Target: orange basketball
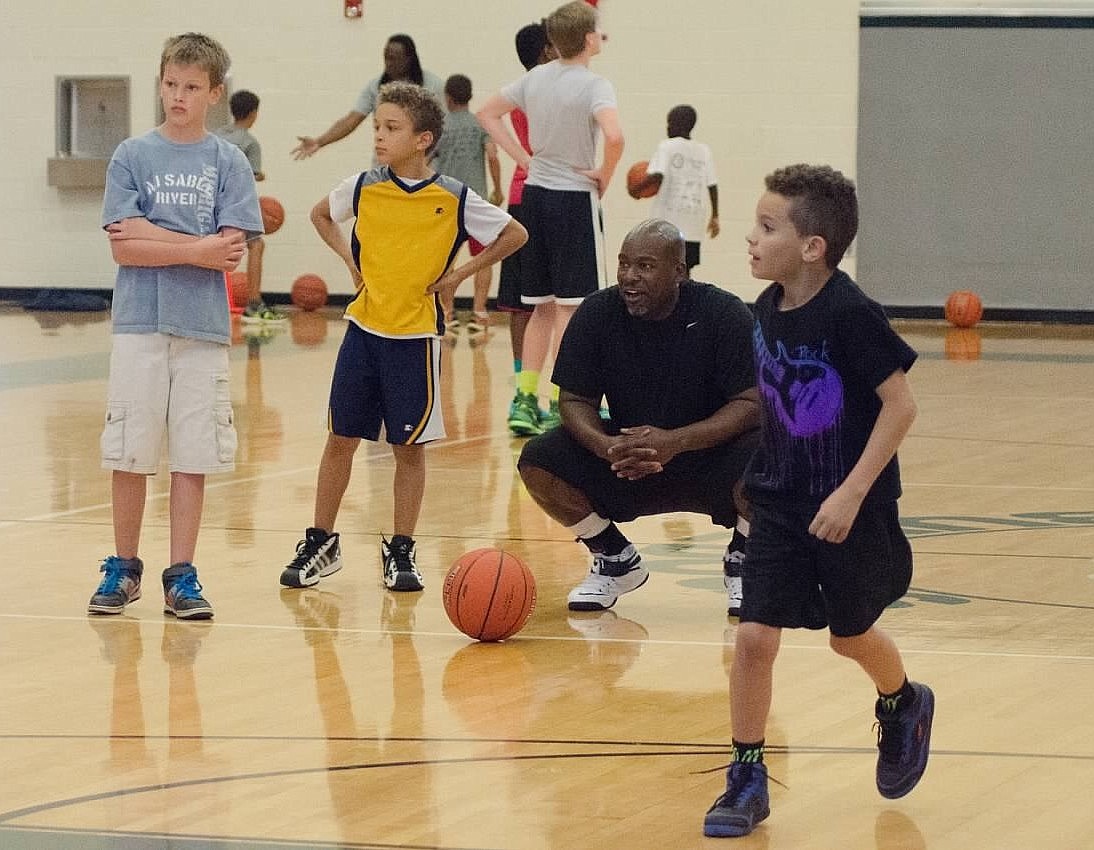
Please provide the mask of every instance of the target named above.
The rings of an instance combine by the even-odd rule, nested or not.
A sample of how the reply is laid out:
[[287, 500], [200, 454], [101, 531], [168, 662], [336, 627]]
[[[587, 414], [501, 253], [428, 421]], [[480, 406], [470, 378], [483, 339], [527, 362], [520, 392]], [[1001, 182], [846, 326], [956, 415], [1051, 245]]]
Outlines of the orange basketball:
[[628, 170], [626, 180], [628, 193], [636, 199], [652, 197], [658, 193], [658, 186], [651, 186], [646, 188], [639, 192], [638, 188], [647, 175], [648, 161], [640, 161], [633, 164]]
[[271, 196], [260, 196], [259, 201], [265, 234], [272, 234], [279, 230], [284, 221], [285, 215], [284, 209], [281, 203]]
[[517, 557], [500, 549], [484, 548], [467, 552], [454, 563], [446, 576], [442, 592], [444, 608], [450, 620], [459, 631], [476, 640], [490, 642], [503, 640], [517, 633], [526, 623], [534, 609], [536, 598], [536, 584], [531, 570]]
[[247, 305], [249, 298], [249, 292], [248, 279], [246, 271], [237, 270], [228, 273], [228, 283], [231, 296], [231, 305], [234, 311], [242, 311]]
[[955, 326], [961, 328], [971, 328], [981, 319], [983, 312], [981, 300], [976, 293], [968, 290], [959, 290], [953, 292], [949, 295], [945, 304], [944, 314], [946, 319]]
[[327, 303], [328, 291], [325, 282], [317, 274], [304, 274], [295, 279], [291, 288], [291, 300], [294, 305], [306, 311], [311, 311], [321, 308]]

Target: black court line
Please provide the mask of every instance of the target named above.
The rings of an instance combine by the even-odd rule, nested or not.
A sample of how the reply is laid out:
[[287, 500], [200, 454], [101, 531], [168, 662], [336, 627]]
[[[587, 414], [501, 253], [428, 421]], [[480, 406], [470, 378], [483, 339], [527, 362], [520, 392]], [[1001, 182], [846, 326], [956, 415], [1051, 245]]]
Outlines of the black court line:
[[[0, 828], [11, 821], [85, 803], [124, 798], [149, 793], [157, 793], [183, 788], [300, 776], [407, 767], [435, 767], [453, 765], [555, 761], [579, 759], [603, 759], [663, 757], [693, 757], [707, 754], [689, 749], [623, 753], [603, 752], [497, 756], [474, 756], [451, 758], [401, 760], [255, 772], [147, 785], [90, 794], [50, 801], [0, 813]], [[932, 757], [1022, 758], [1048, 762], [1074, 761], [1094, 763], [1094, 755], [1008, 752], [994, 751], [981, 752], [965, 750], [933, 750]], [[874, 747], [772, 746], [765, 747], [768, 753], [798, 754], [875, 755]], [[730, 755], [732, 748], [724, 745], [721, 754]], [[722, 766], [697, 772], [708, 772], [726, 767]]]

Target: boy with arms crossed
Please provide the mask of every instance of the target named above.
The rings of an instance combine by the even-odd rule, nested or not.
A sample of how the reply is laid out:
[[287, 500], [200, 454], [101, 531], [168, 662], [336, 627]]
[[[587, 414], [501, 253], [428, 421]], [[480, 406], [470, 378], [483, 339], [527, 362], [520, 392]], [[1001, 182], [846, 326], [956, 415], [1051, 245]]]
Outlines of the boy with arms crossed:
[[187, 619], [209, 619], [214, 609], [202, 595], [193, 561], [203, 507], [205, 473], [232, 471], [237, 442], [229, 393], [228, 351], [230, 332], [224, 273], [236, 269], [245, 251], [245, 239], [263, 232], [253, 171], [239, 147], [205, 130], [207, 109], [220, 99], [230, 59], [220, 44], [203, 34], [187, 33], [167, 40], [160, 59], [160, 94], [166, 121], [154, 130], [119, 144], [109, 164], [102, 219], [118, 269], [112, 308], [113, 335], [106, 421], [101, 443], [104, 468], [111, 469], [115, 552], [100, 566], [103, 577], [87, 608], [91, 614], [116, 614], [141, 596], [142, 562], [138, 554], [148, 475], [156, 473], [162, 439], [166, 432], [170, 454], [170, 565], [162, 576], [165, 612]]

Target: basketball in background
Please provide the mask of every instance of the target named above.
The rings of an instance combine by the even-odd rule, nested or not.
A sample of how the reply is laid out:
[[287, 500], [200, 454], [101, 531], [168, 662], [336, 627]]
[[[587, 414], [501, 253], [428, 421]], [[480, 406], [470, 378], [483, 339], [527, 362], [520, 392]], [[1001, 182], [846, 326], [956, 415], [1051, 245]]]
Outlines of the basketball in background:
[[295, 279], [291, 288], [291, 300], [294, 305], [306, 311], [316, 310], [322, 307], [327, 303], [328, 293], [326, 285], [322, 278], [314, 274], [304, 274]]
[[944, 313], [946, 320], [956, 327], [961, 328], [970, 328], [976, 325], [981, 318], [983, 313], [982, 303], [978, 295], [974, 292], [967, 290], [959, 290], [953, 292], [949, 295], [945, 304]]
[[230, 296], [230, 306], [233, 313], [241, 313], [247, 305], [249, 298], [249, 289], [247, 271], [236, 270], [227, 273], [228, 285]]
[[628, 169], [626, 180], [628, 192], [632, 198], [638, 199], [651, 197], [657, 194], [658, 188], [656, 185], [647, 187], [641, 191], [637, 190], [647, 176], [648, 161], [643, 160], [635, 163]]
[[530, 569], [516, 556], [497, 548], [483, 548], [467, 552], [454, 563], [445, 578], [442, 594], [445, 611], [453, 625], [462, 633], [476, 640], [487, 642], [501, 641], [517, 633], [526, 623], [535, 607], [536, 595], [535, 579]]
[[268, 235], [276, 232], [283, 225], [285, 214], [284, 209], [281, 203], [276, 199], [270, 196], [260, 196], [259, 201], [264, 229], [264, 233]]

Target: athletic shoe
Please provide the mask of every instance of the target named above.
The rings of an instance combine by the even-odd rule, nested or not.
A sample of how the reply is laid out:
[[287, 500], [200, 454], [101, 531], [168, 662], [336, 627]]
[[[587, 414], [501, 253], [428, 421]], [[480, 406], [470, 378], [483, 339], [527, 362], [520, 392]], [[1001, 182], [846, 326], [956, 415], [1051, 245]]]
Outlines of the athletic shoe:
[[420, 591], [424, 589], [424, 581], [415, 563], [415, 541], [404, 535], [394, 535], [390, 543], [386, 538], [382, 538], [381, 549], [383, 564], [383, 580], [386, 588], [395, 591]]
[[518, 391], [511, 404], [508, 422], [509, 429], [516, 436], [533, 436], [544, 433], [540, 423], [540, 412], [536, 397], [532, 394]]
[[122, 612], [128, 603], [138, 600], [141, 596], [141, 581], [143, 565], [139, 558], [125, 559], [112, 555], [105, 559], [100, 568], [103, 576], [97, 589], [89, 601], [88, 612], [94, 614], [117, 614]]
[[326, 536], [321, 530], [316, 528], [307, 528], [304, 539], [298, 541], [295, 558], [282, 571], [280, 581], [281, 586], [299, 588], [312, 586], [318, 583], [321, 577], [326, 577], [335, 573], [342, 568], [340, 553], [339, 536], [336, 532]]
[[201, 594], [202, 588], [198, 581], [197, 572], [191, 563], [181, 563], [173, 565], [164, 571], [162, 578], [164, 593], [164, 612], [172, 614], [180, 619], [210, 619], [213, 615], [213, 607]]
[[727, 769], [727, 790], [714, 803], [705, 815], [703, 834], [709, 837], [735, 837], [747, 835], [770, 814], [766, 766], [761, 763], [747, 763], [735, 762]]
[[741, 566], [746, 558], [742, 547], [743, 541], [736, 532], [727, 547], [723, 556], [723, 570], [724, 584], [727, 595], [727, 616], [739, 616], [742, 599], [742, 589]]
[[246, 307], [240, 317], [241, 322], [245, 324], [278, 324], [286, 322], [289, 318], [284, 314], [280, 313], [270, 308], [263, 303], [253, 307]]
[[897, 799], [909, 793], [919, 781], [926, 769], [934, 709], [934, 694], [927, 685], [911, 682], [915, 697], [911, 704], [893, 712], [883, 712], [880, 698], [876, 705], [879, 756], [877, 764], [876, 779], [878, 791], [884, 798]]
[[612, 607], [621, 595], [635, 590], [642, 586], [649, 578], [648, 570], [642, 566], [640, 556], [632, 544], [628, 544], [619, 555], [611, 556], [594, 553], [592, 568], [584, 580], [567, 595], [568, 610], [575, 611], [591, 611], [606, 610]]
[[559, 426], [561, 422], [558, 400], [552, 400], [547, 410], [539, 410], [539, 423], [543, 432], [545, 432]]

